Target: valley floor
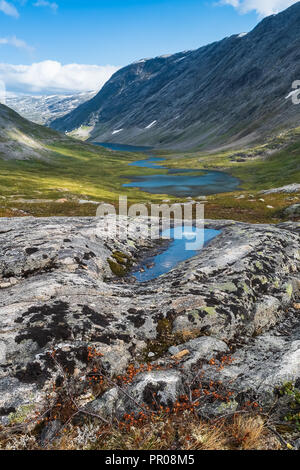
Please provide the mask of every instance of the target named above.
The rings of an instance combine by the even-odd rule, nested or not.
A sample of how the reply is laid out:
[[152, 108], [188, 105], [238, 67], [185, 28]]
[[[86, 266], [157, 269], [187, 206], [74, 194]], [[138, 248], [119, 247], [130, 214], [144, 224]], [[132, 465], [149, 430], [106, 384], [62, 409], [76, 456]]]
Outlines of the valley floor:
[[[123, 184], [130, 181], [130, 175], [156, 174], [157, 170], [128, 167], [130, 162], [144, 158], [142, 154], [113, 152], [100, 147], [78, 143], [72, 139], [68, 143], [65, 138], [62, 142], [54, 142], [46, 147], [50, 158], [38, 160], [0, 160], [0, 217], [23, 216], [94, 216], [96, 205], [87, 201], [118, 203], [118, 195], [127, 195], [130, 203], [159, 203], [167, 198], [172, 202], [187, 202], [167, 195], [152, 195], [133, 188], [124, 188]], [[288, 218], [284, 216], [283, 209], [299, 202], [299, 195], [292, 193], [278, 193], [261, 196], [260, 191], [285, 185], [300, 182], [300, 129], [294, 129], [256, 148], [214, 153], [205, 153], [201, 152], [174, 154], [165, 151], [156, 153], [166, 159], [168, 168], [221, 169], [241, 179], [241, 189], [232, 193], [221, 194], [207, 197], [206, 206], [206, 218], [223, 218], [255, 223], [275, 223]], [[158, 172], [162, 174], [168, 170], [163, 169]]]

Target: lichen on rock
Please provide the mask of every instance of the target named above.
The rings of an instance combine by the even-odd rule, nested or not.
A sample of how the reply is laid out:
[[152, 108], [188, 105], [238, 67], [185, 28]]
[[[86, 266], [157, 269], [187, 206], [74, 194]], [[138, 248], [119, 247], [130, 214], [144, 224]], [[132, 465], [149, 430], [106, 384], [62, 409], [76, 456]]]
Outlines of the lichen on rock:
[[[299, 303], [300, 280], [299, 224], [290, 222], [277, 225], [255, 225], [225, 221], [206, 221], [206, 227], [221, 230], [221, 234], [213, 240], [193, 258], [182, 263], [158, 279], [141, 284], [130, 279], [130, 267], [157, 244], [149, 238], [139, 239], [130, 220], [120, 220], [119, 224], [129, 224], [129, 235], [127, 239], [112, 237], [104, 238], [99, 231], [103, 219], [91, 218], [59, 218], [43, 219], [25, 218], [21, 219], [3, 219], [0, 234], [0, 416], [0, 422], [7, 422], [8, 417], [33, 404], [41, 403], [45, 394], [59, 377], [49, 356], [54, 349], [58, 360], [71, 376], [86, 370], [88, 347], [96, 348], [101, 353], [104, 371], [110, 378], [126, 372], [128, 365], [143, 362], [159, 364], [159, 369], [154, 368], [148, 375], [138, 375], [130, 385], [130, 391], [138, 398], [156, 387], [162, 401], [168, 403], [189, 383], [200, 369], [208, 381], [211, 376], [225, 385], [230, 383], [233, 388], [232, 403], [239, 403], [240, 396], [257, 396], [261, 402], [270, 403], [276, 388], [286, 381], [297, 382], [300, 376], [299, 312], [292, 305]], [[209, 367], [209, 360], [231, 354], [234, 360], [219, 370]], [[119, 410], [127, 410], [126, 398], [107, 393], [103, 398], [115, 403]], [[180, 367], [170, 370], [173, 356], [185, 350], [189, 351], [180, 358]], [[115, 263], [121, 271], [122, 279], [114, 274], [111, 263]]]

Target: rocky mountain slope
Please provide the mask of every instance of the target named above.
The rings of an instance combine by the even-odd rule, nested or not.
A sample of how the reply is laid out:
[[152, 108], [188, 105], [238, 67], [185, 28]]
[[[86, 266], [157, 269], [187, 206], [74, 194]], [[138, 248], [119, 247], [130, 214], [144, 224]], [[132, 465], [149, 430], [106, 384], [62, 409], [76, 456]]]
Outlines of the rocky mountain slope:
[[257, 140], [282, 128], [297, 127], [299, 120], [300, 107], [293, 105], [291, 99], [285, 99], [292, 90], [292, 82], [300, 78], [299, 52], [300, 44], [300, 2], [279, 14], [269, 17], [260, 22], [256, 28], [247, 34], [238, 34], [196, 50], [139, 61], [119, 70], [93, 99], [83, 104], [69, 114], [52, 122], [51, 127], [61, 131], [71, 131], [85, 125], [90, 127], [90, 138], [95, 141], [116, 142], [171, 148], [216, 147], [227, 144], [240, 146]]
[[96, 92], [88, 92], [86, 93], [82, 93], [63, 95], [48, 95], [34, 96], [15, 93], [8, 93], [6, 97], [6, 105], [17, 112], [23, 117], [38, 124], [46, 125], [51, 121], [67, 114], [83, 103], [89, 100], [95, 96]]
[[156, 280], [143, 284], [118, 279], [111, 271], [112, 262], [128, 260], [134, 263], [156, 243], [148, 239], [139, 239], [133, 219], [119, 220], [122, 227], [129, 223], [129, 237], [125, 240], [114, 236], [104, 239], [100, 232], [104, 222], [101, 218], [61, 218], [41, 219], [28, 218], [23, 219], [3, 219], [0, 231], [0, 329], [0, 423], [20, 422], [43, 404], [45, 394], [64, 383], [62, 371], [51, 358], [52, 353], [67, 375], [76, 377], [87, 373], [89, 351], [96, 349], [101, 355], [102, 366], [109, 378], [125, 373], [130, 364], [150, 363], [148, 369], [135, 374], [128, 383], [97, 394], [97, 399], [86, 405], [104, 418], [114, 413], [120, 418], [124, 413], [139, 412], [141, 403], [152, 407], [154, 391], [160, 406], [172, 406], [177, 397], [187, 392], [186, 386], [200, 379], [202, 384], [218, 383], [219, 390], [231, 390], [229, 399], [224, 402], [201, 397], [196, 409], [201, 416], [214, 416], [242, 409], [247, 400], [258, 401], [262, 407], [279, 407], [275, 388], [290, 382], [299, 384], [300, 374], [299, 285], [299, 223], [285, 223], [278, 226], [245, 224], [228, 221], [206, 221], [207, 226], [223, 231], [202, 252]]

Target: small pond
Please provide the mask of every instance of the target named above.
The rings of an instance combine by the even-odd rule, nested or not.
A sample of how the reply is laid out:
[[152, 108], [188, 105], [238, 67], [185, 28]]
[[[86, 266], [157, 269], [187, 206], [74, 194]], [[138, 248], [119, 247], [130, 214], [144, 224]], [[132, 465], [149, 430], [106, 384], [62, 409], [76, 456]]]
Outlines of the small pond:
[[[138, 188], [141, 190], [153, 194], [163, 194], [172, 195], [176, 197], [195, 197], [233, 191], [238, 188], [240, 181], [236, 178], [224, 172], [220, 171], [192, 169], [170, 169], [160, 164], [166, 160], [151, 155], [151, 148], [109, 143], [98, 143], [96, 144], [117, 151], [128, 151], [144, 153], [148, 158], [130, 163], [130, 167], [147, 168], [158, 170], [167, 170], [167, 172], [149, 175], [139, 176], [131, 175], [132, 182], [122, 185], [126, 187]], [[138, 271], [131, 274], [136, 278], [138, 282], [145, 282], [155, 279], [171, 270], [179, 263], [187, 260], [197, 255], [201, 249], [221, 232], [216, 230], [210, 229], [202, 230], [193, 226], [185, 227], [179, 227], [173, 228], [162, 233], [162, 237], [170, 239], [167, 248], [163, 251], [145, 261]], [[193, 249], [187, 249], [187, 243], [193, 243]]]
[[[131, 274], [140, 282], [145, 282], [155, 279], [171, 270], [179, 263], [187, 260], [197, 255], [201, 249], [221, 232], [213, 229], [201, 229], [193, 226], [181, 227], [182, 226], [162, 231], [162, 237], [166, 237], [170, 238], [170, 242], [167, 248], [162, 252], [146, 260], [138, 271]], [[187, 249], [189, 243], [194, 245], [191, 249]]]
[[148, 168], [159, 170], [168, 170], [165, 174], [157, 174], [138, 176], [133, 175], [129, 177], [132, 181], [123, 185], [124, 187], [133, 188], [137, 188], [142, 191], [154, 194], [165, 194], [177, 197], [194, 197], [206, 195], [210, 195], [227, 192], [231, 192], [237, 189], [240, 184], [240, 180], [222, 171], [191, 169], [169, 169], [157, 163], [164, 162], [164, 158], [156, 158], [151, 155], [151, 147], [141, 147], [117, 144], [103, 143], [96, 144], [117, 151], [123, 151], [142, 152], [149, 156], [148, 158], [128, 164], [133, 167]]

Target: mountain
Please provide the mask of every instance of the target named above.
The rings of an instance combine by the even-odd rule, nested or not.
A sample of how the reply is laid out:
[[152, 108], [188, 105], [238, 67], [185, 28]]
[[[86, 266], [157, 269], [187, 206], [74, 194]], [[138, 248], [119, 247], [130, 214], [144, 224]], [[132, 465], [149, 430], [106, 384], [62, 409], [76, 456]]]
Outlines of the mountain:
[[215, 148], [227, 145], [234, 146], [246, 145], [281, 130], [299, 125], [300, 107], [293, 105], [291, 99], [285, 99], [292, 89], [292, 81], [300, 79], [300, 1], [280, 14], [265, 18], [250, 32], [235, 35], [196, 50], [150, 59], [145, 59], [127, 66], [115, 73], [96, 96], [63, 117], [52, 121], [51, 128], [69, 132], [85, 126], [89, 129], [89, 137], [91, 141], [116, 142], [127, 144], [151, 145], [163, 148]]
[[34, 123], [22, 117], [11, 109], [4, 105], [0, 104], [0, 161], [24, 161], [37, 161], [48, 162], [56, 160], [59, 154], [64, 154], [67, 156], [72, 152], [84, 154], [83, 152], [96, 153], [96, 146], [83, 143], [59, 133], [52, 129]]
[[46, 144], [54, 139], [67, 138], [63, 136], [62, 137], [55, 131], [33, 123], [23, 118], [14, 111], [4, 105], [0, 104], [0, 159], [7, 160], [26, 160], [34, 158], [40, 159], [47, 158], [48, 152]]
[[6, 105], [17, 112], [23, 117], [32, 121], [38, 124], [43, 124], [47, 125], [50, 121], [61, 117], [70, 112], [77, 107], [95, 96], [96, 92], [85, 92], [87, 93], [82, 93], [62, 95], [28, 95], [17, 93], [8, 93], [6, 97]]

